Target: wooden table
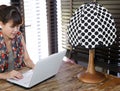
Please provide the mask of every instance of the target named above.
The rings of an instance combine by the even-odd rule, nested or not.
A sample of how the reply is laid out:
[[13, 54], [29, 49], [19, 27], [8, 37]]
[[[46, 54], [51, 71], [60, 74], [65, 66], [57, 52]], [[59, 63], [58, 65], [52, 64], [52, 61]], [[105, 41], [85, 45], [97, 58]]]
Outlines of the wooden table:
[[73, 65], [68, 63], [63, 62], [63, 63], [57, 75], [54, 77], [48, 80], [37, 85], [30, 89], [26, 89], [13, 84], [9, 83], [8, 82], [4, 80], [0, 80], [0, 91], [120, 91], [120, 78], [117, 78], [113, 76], [109, 75], [107, 75], [107, 79], [104, 82], [96, 84], [90, 84], [84, 83], [78, 80], [76, 76], [77, 76], [78, 73], [86, 69], [81, 66], [76, 64]]

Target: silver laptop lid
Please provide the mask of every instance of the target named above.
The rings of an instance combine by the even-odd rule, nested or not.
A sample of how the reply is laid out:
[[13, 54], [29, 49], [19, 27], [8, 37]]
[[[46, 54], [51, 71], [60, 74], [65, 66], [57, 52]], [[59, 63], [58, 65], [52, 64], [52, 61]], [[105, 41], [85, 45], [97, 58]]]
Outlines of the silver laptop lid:
[[55, 75], [58, 71], [60, 67], [64, 56], [66, 52], [66, 50], [63, 51], [58, 53], [56, 53], [51, 55], [46, 58], [39, 60], [36, 65], [34, 70], [32, 78], [30, 83], [30, 87], [31, 87], [36, 84], [45, 80]]

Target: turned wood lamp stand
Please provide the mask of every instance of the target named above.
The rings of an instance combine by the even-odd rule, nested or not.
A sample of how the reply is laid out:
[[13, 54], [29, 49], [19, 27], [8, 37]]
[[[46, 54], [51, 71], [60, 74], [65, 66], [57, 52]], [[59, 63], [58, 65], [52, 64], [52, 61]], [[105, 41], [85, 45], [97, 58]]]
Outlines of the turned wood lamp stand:
[[94, 60], [95, 49], [90, 49], [89, 52], [89, 58], [87, 70], [84, 72], [82, 72], [77, 75], [78, 79], [84, 82], [89, 83], [98, 83], [103, 81], [107, 78], [106, 77], [105, 75], [101, 73], [96, 71], [95, 69]]

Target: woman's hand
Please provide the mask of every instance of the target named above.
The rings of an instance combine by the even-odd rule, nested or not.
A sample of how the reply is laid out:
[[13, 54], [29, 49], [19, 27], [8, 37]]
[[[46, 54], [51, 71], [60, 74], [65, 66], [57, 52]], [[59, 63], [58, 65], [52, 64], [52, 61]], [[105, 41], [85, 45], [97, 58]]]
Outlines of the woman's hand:
[[4, 74], [3, 72], [4, 76], [5, 74], [5, 79], [11, 78], [16, 80], [24, 78], [23, 77], [23, 76], [20, 72], [13, 70]]

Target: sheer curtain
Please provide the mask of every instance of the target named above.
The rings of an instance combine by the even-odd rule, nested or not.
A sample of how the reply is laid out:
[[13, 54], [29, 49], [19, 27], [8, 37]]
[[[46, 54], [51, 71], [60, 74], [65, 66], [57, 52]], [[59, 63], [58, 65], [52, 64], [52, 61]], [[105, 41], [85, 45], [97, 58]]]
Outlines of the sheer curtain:
[[48, 44], [47, 29], [47, 22], [46, 7], [46, 0], [31, 0], [33, 1], [28, 0], [24, 0], [24, 6], [25, 22], [25, 36], [27, 49], [29, 54], [31, 58], [34, 62], [35, 63], [41, 58], [47, 57], [48, 55]]

